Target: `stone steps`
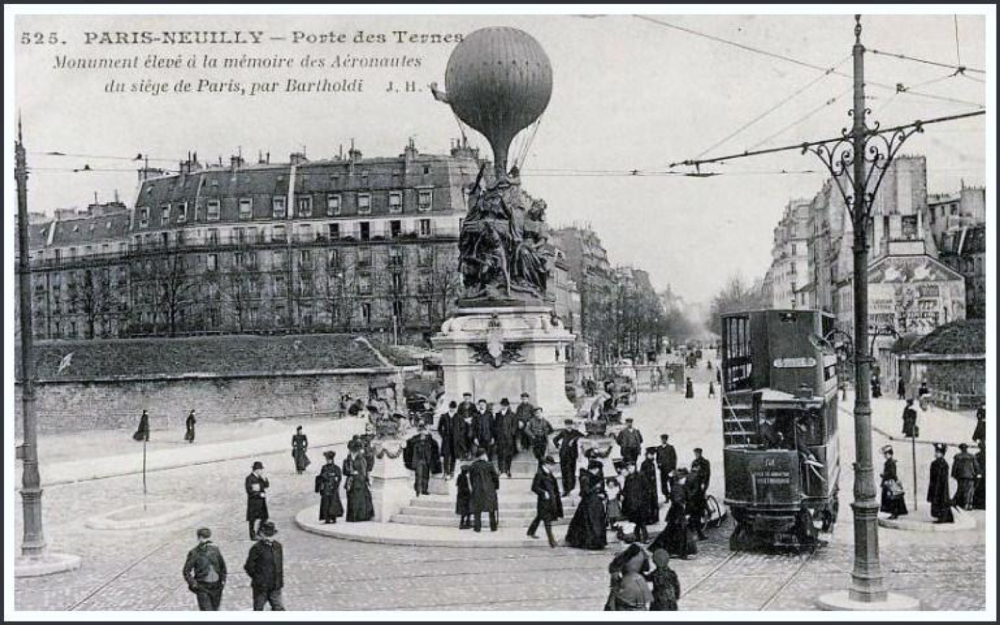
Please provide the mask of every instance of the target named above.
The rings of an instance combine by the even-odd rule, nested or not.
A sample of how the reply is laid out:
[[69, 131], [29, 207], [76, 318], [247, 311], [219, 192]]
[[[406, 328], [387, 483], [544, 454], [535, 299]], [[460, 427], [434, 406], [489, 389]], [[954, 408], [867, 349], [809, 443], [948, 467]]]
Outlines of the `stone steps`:
[[[455, 498], [442, 495], [426, 495], [411, 499], [409, 506], [421, 508], [453, 510], [455, 505]], [[529, 509], [534, 510], [537, 504], [537, 498], [532, 493], [527, 493], [523, 496], [505, 497], [501, 494], [499, 498], [500, 509]], [[580, 499], [576, 496], [572, 495], [567, 497], [562, 497], [563, 507], [569, 506], [576, 507]]]

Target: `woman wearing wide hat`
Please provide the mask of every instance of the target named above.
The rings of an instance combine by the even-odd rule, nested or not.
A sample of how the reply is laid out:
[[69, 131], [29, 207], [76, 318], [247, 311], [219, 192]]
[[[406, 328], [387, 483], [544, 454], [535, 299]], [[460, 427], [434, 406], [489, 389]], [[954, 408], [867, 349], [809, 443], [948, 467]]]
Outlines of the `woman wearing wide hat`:
[[888, 513], [891, 520], [908, 513], [905, 501], [905, 492], [899, 479], [897, 469], [897, 463], [893, 456], [893, 448], [886, 444], [881, 450], [885, 458], [881, 479], [881, 498], [880, 511]]
[[340, 497], [340, 487], [342, 479], [342, 472], [335, 462], [335, 451], [329, 450], [324, 452], [326, 462], [315, 479], [315, 492], [320, 494], [319, 520], [325, 523], [335, 523], [338, 517], [343, 516], [344, 512]]

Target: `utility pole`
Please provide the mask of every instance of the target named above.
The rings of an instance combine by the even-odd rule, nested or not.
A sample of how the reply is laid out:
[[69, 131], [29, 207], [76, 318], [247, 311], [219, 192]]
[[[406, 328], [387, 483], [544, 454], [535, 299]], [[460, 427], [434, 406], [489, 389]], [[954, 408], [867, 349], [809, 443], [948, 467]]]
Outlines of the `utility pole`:
[[872, 459], [871, 392], [872, 357], [869, 342], [868, 274], [869, 264], [868, 238], [874, 199], [881, 183], [901, 147], [909, 137], [924, 130], [925, 126], [984, 115], [985, 109], [919, 121], [883, 129], [877, 123], [869, 127], [866, 117], [870, 111], [865, 108], [864, 47], [861, 41], [861, 15], [855, 15], [855, 41], [852, 49], [854, 90], [851, 131], [842, 131], [841, 136], [798, 144], [750, 151], [712, 158], [688, 160], [673, 164], [694, 167], [698, 173], [703, 165], [792, 150], [815, 154], [827, 169], [850, 214], [853, 231], [854, 356], [856, 397], [854, 411], [856, 460], [854, 465], [853, 510], [855, 554], [850, 591], [827, 594], [817, 599], [817, 604], [824, 609], [849, 610], [919, 610], [919, 600], [885, 591], [879, 557], [877, 504]]
[[43, 529], [42, 502], [37, 447], [37, 417], [35, 409], [35, 378], [31, 289], [31, 279], [27, 193], [28, 172], [20, 118], [15, 149], [15, 176], [17, 191], [18, 294], [19, 300], [20, 330], [21, 400], [23, 425], [23, 442], [19, 450], [22, 461], [22, 485], [23, 535], [20, 555], [15, 562], [15, 577], [30, 577], [72, 570], [80, 566], [80, 557], [47, 552]]
[[20, 327], [21, 402], [23, 423], [22, 466], [23, 470], [21, 495], [23, 507], [24, 523], [21, 555], [29, 559], [43, 555], [45, 548], [42, 518], [40, 476], [38, 469], [37, 442], [37, 425], [35, 409], [35, 368], [33, 348], [33, 325], [30, 283], [31, 279], [28, 227], [26, 154], [19, 119], [16, 149], [15, 177], [17, 188], [18, 212], [18, 280]]

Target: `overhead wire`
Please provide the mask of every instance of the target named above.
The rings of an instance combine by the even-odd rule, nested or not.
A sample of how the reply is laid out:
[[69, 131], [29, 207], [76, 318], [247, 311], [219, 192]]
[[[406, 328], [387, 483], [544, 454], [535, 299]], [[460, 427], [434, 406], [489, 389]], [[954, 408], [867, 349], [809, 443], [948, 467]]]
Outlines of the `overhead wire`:
[[756, 143], [749, 148], [751, 150], [755, 149], [767, 143], [788, 131], [827, 108], [831, 106], [843, 97], [851, 92], [853, 88], [849, 88], [844, 91], [822, 103], [822, 104], [803, 115], [762, 140]]
[[834, 72], [838, 67], [852, 57], [848, 55], [837, 63], [829, 68], [822, 74], [766, 110], [725, 137], [704, 150], [696, 156], [699, 158], [724, 144], [765, 117], [769, 115]]
[[885, 56], [901, 60], [911, 61], [916, 63], [958, 70], [980, 74], [986, 74], [985, 70], [979, 68], [969, 67], [961, 64], [960, 59], [958, 64], [947, 63], [929, 60], [902, 54], [872, 48], [866, 50], [874, 55]]
[[[766, 56], [818, 71], [826, 72], [827, 68], [782, 54], [769, 51], [701, 32], [664, 21], [641, 15], [633, 16], [659, 26], [676, 30]], [[911, 90], [906, 93], [910, 95], [952, 103], [975, 106], [985, 108], [981, 103], [930, 93], [919, 92]], [[896, 91], [895, 85], [866, 80], [866, 84], [879, 88]], [[846, 78], [854, 79], [852, 75], [835, 70], [832, 74]]]

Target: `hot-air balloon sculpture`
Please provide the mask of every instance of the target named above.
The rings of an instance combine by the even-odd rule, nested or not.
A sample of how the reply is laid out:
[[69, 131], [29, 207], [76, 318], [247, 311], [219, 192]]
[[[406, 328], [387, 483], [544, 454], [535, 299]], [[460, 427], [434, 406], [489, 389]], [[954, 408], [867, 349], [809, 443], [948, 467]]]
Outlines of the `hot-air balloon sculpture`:
[[460, 234], [460, 267], [466, 292], [465, 302], [484, 301], [495, 303], [543, 301], [552, 258], [544, 222], [545, 202], [527, 197], [520, 189], [519, 171], [531, 139], [523, 139], [510, 164], [510, 147], [521, 131], [532, 137], [552, 95], [552, 70], [548, 57], [538, 42], [527, 33], [513, 28], [499, 27], [477, 30], [468, 35], [452, 52], [445, 73], [446, 94], [431, 86], [435, 98], [449, 104], [457, 118], [483, 135], [492, 147], [494, 165], [492, 174], [481, 168], [469, 198], [470, 206]]
[[552, 309], [546, 289], [555, 251], [549, 241], [544, 218], [545, 202], [532, 198], [521, 190], [519, 172], [552, 93], [552, 67], [541, 45], [531, 35], [513, 28], [496, 27], [477, 30], [465, 37], [451, 53], [445, 72], [445, 93], [430, 85], [435, 99], [448, 103], [457, 119], [482, 134], [493, 149], [493, 169], [482, 166], [470, 191], [468, 211], [459, 236], [459, 266], [465, 291], [458, 308], [431, 340], [440, 352], [446, 399], [459, 399], [464, 391], [494, 401], [502, 397], [514, 398], [527, 391], [535, 405], [544, 407], [544, 415], [555, 423], [577, 414], [565, 391], [565, 368], [574, 338]]

